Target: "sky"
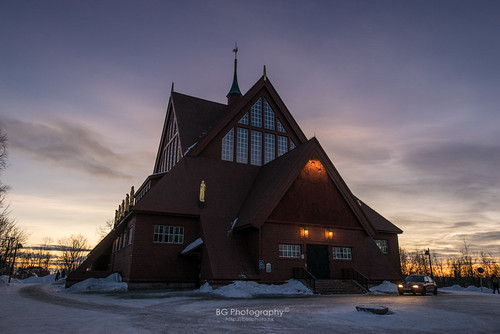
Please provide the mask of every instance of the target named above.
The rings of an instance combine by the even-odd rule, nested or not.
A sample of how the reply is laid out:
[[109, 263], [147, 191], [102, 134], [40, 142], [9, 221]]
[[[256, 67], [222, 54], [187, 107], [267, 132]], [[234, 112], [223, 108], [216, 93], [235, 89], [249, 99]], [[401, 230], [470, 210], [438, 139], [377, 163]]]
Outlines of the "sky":
[[264, 64], [269, 78], [308, 138], [316, 136], [354, 194], [403, 230], [399, 244], [409, 251], [428, 249], [441, 256], [462, 251], [465, 240], [472, 251], [484, 251], [500, 255], [500, 61], [500, 4], [496, 1], [209, 1], [4, 1], [0, 2], [0, 127], [8, 136], [9, 167], [0, 177], [11, 188], [8, 194], [11, 215], [30, 235], [29, 244], [37, 244], [47, 237], [57, 240], [72, 234], [84, 234], [92, 245], [98, 240], [96, 229], [110, 219], [132, 185], [138, 188], [153, 169], [172, 83], [176, 92], [224, 103], [232, 81], [234, 44], [238, 43], [238, 80], [243, 94], [261, 77]]

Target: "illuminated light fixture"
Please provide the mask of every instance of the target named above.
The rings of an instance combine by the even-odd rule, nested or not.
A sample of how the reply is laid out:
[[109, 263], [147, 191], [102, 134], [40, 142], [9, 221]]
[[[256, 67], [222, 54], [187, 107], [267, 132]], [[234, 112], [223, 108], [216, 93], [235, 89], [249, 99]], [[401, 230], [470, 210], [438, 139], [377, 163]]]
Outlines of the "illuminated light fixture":
[[304, 237], [308, 237], [309, 235], [309, 231], [307, 226], [305, 227], [304, 227], [302, 231], [303, 231], [303, 235]]
[[332, 239], [333, 237], [333, 231], [330, 227], [329, 229], [325, 229], [325, 237], [328, 239]]

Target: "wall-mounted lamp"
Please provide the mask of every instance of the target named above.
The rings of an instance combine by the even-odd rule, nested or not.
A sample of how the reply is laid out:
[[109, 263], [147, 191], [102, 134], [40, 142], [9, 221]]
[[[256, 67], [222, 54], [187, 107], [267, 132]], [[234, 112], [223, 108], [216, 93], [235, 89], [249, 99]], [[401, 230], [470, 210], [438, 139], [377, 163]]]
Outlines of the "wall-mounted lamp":
[[333, 232], [332, 228], [328, 228], [330, 229], [325, 229], [325, 235], [326, 239], [332, 239], [333, 237]]
[[301, 236], [304, 237], [308, 237], [309, 235], [309, 231], [307, 225], [305, 228], [304, 226], [301, 230]]

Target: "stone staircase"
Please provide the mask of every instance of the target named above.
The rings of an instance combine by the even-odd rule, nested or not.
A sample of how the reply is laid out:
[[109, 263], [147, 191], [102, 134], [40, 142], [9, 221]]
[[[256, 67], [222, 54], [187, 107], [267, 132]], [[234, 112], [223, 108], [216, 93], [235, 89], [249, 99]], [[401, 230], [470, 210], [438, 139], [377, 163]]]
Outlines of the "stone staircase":
[[315, 279], [315, 287], [316, 293], [321, 294], [364, 294], [369, 292], [354, 280], [348, 280], [326, 279]]

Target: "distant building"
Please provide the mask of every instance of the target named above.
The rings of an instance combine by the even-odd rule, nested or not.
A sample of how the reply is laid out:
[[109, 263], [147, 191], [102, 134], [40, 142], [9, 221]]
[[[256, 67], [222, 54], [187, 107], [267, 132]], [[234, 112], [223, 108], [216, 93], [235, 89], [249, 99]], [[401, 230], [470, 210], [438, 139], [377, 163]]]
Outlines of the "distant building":
[[195, 286], [207, 281], [218, 284], [228, 283], [234, 280], [253, 280], [265, 283], [283, 282], [293, 277], [314, 277], [318, 279], [352, 278], [357, 275], [375, 281], [400, 279], [401, 275], [397, 235], [403, 232], [352, 194], [316, 138], [307, 139], [265, 74], [243, 96], [238, 86], [235, 58], [234, 78], [226, 105], [178, 93], [172, 90], [153, 172], [117, 211], [116, 226], [90, 253], [87, 259], [68, 279], [68, 285], [90, 277], [103, 277], [118, 271], [131, 288]]

